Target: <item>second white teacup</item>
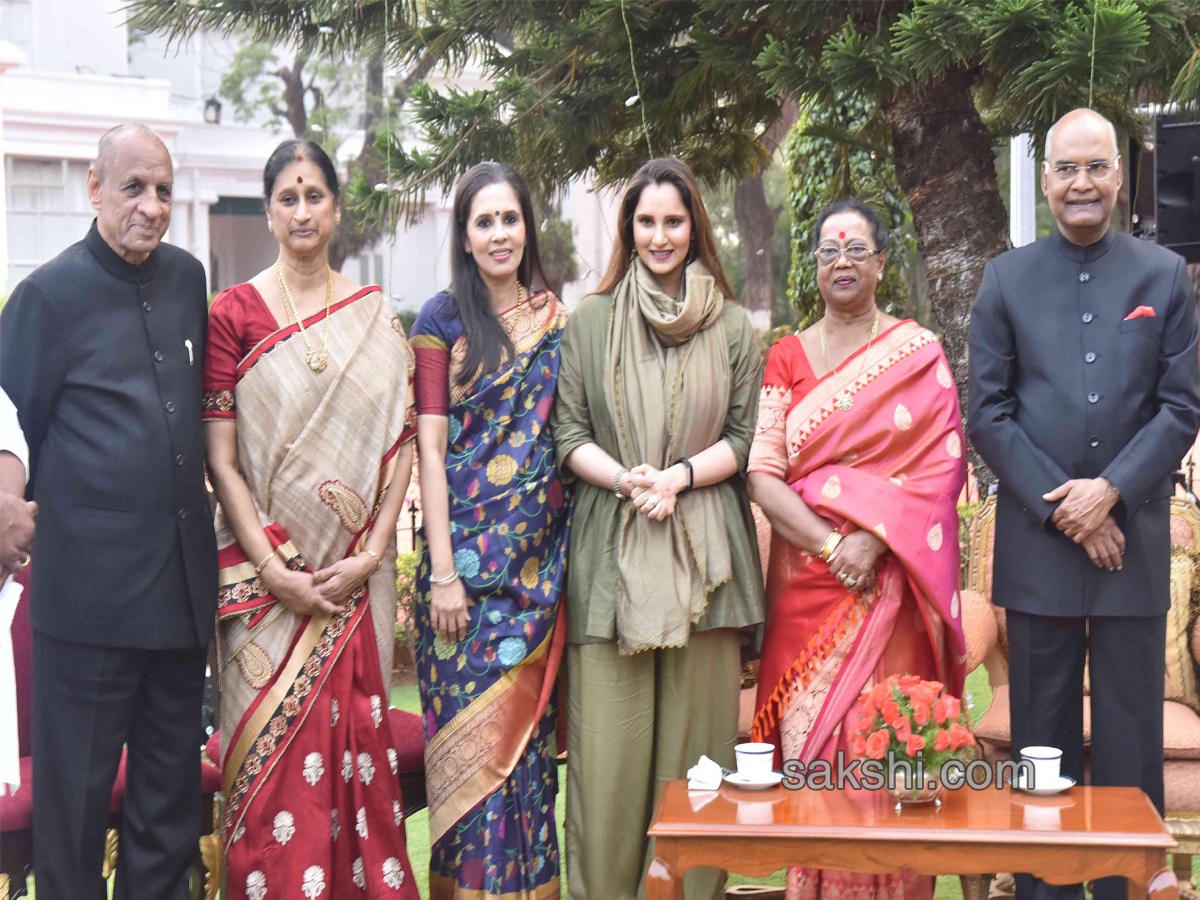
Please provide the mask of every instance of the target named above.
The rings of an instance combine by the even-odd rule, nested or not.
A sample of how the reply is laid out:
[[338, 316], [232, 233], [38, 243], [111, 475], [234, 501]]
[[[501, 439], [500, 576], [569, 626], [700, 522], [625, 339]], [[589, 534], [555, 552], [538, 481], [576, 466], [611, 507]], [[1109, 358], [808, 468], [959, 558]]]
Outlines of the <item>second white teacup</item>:
[[1030, 746], [1021, 749], [1020, 754], [1022, 758], [1032, 763], [1034, 771], [1031, 787], [1052, 787], [1059, 782], [1062, 751], [1057, 748], [1046, 746]]
[[765, 778], [771, 776], [775, 747], [772, 743], [744, 743], [735, 745], [735, 752], [738, 774], [745, 778]]

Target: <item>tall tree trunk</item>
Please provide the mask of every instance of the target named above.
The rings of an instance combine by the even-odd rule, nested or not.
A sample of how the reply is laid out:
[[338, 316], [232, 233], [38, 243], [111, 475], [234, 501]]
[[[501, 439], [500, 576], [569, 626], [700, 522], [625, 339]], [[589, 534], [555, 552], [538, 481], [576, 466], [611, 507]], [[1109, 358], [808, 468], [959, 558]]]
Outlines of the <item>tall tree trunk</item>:
[[[385, 119], [384, 66], [381, 52], [377, 52], [366, 62], [364, 132], [363, 145], [357, 158], [350, 168], [351, 174], [364, 171], [369, 185], [388, 180], [383, 158], [374, 147], [379, 135], [379, 126]], [[346, 259], [374, 246], [382, 235], [375, 224], [365, 221], [359, 212], [345, 208], [343, 212], [347, 227], [337, 233], [329, 246], [330, 266], [339, 272]], [[415, 82], [426, 77], [437, 60], [436, 55], [427, 50], [400, 82], [394, 85], [391, 101], [395, 110], [402, 107]]]
[[768, 205], [763, 185], [763, 172], [741, 178], [734, 189], [734, 209], [740, 241], [745, 257], [745, 284], [741, 301], [756, 329], [764, 331], [770, 327], [770, 319], [775, 290], [771, 262], [771, 248], [775, 227], [781, 211]]
[[[1010, 248], [1007, 215], [997, 185], [991, 136], [973, 104], [970, 73], [953, 72], [921, 91], [902, 91], [884, 106], [891, 127], [894, 159], [898, 182], [909, 200], [920, 249], [929, 274], [931, 306], [942, 330], [944, 348], [951, 365], [965, 414], [968, 367], [967, 334], [971, 305], [980, 283], [985, 262]], [[972, 450], [976, 474], [985, 484], [993, 480]]]
[[289, 123], [295, 137], [303, 139], [306, 135], [307, 127], [307, 115], [304, 98], [307, 90], [303, 80], [304, 68], [309, 57], [309, 50], [302, 48], [297, 53], [292, 66], [288, 68], [282, 68], [275, 73], [284, 83], [284, 103]]
[[[771, 313], [775, 297], [775, 285], [771, 251], [775, 230], [782, 207], [771, 207], [766, 199], [763, 181], [764, 171], [756, 175], [746, 176], [737, 183], [734, 192], [734, 210], [741, 244], [745, 258], [745, 284], [741, 300], [754, 326], [761, 331], [769, 330], [771, 323]], [[764, 143], [774, 151], [780, 149], [788, 134], [798, 119], [799, 111], [796, 100], [789, 98], [782, 103], [779, 116], [763, 136]]]
[[[363, 144], [357, 159], [349, 169], [351, 178], [360, 171], [365, 173], [369, 184], [375, 184], [386, 178], [379, 156], [374, 147], [378, 134], [378, 127], [384, 116], [383, 77], [383, 62], [381, 53], [377, 52], [366, 61], [364, 95]], [[375, 245], [381, 235], [373, 223], [366, 222], [357, 210], [343, 208], [344, 226], [336, 232], [329, 246], [329, 266], [340, 272], [347, 258]]]

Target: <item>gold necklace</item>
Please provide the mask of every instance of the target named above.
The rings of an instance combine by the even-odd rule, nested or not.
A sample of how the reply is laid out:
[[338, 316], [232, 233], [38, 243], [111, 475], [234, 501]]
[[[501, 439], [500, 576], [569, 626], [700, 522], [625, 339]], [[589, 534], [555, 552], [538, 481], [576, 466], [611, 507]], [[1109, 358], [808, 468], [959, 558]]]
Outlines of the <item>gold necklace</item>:
[[329, 356], [328, 350], [329, 336], [329, 316], [332, 292], [332, 271], [327, 265], [327, 276], [324, 339], [322, 349], [318, 351], [313, 348], [297, 309], [282, 270], [281, 260], [277, 260], [276, 268], [278, 280], [290, 315], [296, 322], [307, 349], [306, 362], [314, 372], [321, 372], [327, 367]]
[[[860, 378], [864, 370], [871, 345], [876, 337], [880, 318], [880, 312], [877, 308], [870, 337], [863, 352], [858, 373], [855, 378], [855, 382]], [[825, 325], [825, 318], [823, 317], [819, 327], [823, 360], [828, 372], [832, 372], [833, 368], [830, 363], [827, 351]], [[836, 408], [847, 412], [853, 406], [853, 397], [847, 388], [835, 403]]]

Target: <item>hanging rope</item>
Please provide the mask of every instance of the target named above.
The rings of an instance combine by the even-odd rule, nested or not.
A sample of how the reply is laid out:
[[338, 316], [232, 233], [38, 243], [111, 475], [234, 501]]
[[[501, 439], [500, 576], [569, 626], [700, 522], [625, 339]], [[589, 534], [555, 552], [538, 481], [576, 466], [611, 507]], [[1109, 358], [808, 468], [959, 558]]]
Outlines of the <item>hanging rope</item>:
[[1099, 4], [1100, 0], [1093, 0], [1093, 27], [1092, 42], [1090, 56], [1090, 65], [1089, 88], [1088, 107], [1093, 109], [1093, 101], [1095, 70], [1096, 40], [1097, 36], [1098, 12]]
[[646, 117], [646, 111], [645, 104], [637, 73], [632, 37], [626, 14], [625, 0], [620, 0], [620, 5], [624, 27], [626, 31], [630, 54], [631, 67], [636, 93], [636, 98], [640, 106], [643, 129], [650, 157], [654, 158]]

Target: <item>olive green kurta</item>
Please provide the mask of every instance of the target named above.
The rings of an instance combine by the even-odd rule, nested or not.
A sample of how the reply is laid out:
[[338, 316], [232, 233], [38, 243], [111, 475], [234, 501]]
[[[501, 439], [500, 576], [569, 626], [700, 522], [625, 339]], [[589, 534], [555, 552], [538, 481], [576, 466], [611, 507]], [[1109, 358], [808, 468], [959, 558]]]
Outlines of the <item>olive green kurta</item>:
[[[745, 486], [746, 465], [754, 432], [763, 365], [757, 336], [742, 306], [727, 300], [717, 325], [725, 332], [731, 369], [729, 409], [722, 438], [729, 444], [738, 462], [738, 474], [716, 485], [697, 489], [718, 492], [725, 516], [732, 559], [732, 579], [714, 589], [702, 618], [693, 627], [694, 631], [751, 626], [763, 621], [765, 600], [755, 530]], [[590, 294], [572, 313], [563, 334], [556, 400], [551, 418], [556, 454], [560, 467], [573, 449], [592, 441], [617, 458], [617, 437], [604, 394], [603, 375], [611, 296]], [[569, 644], [616, 641], [617, 538], [620, 500], [610, 491], [576, 480], [566, 595]], [[645, 460], [652, 465], [667, 467], [674, 460]]]

